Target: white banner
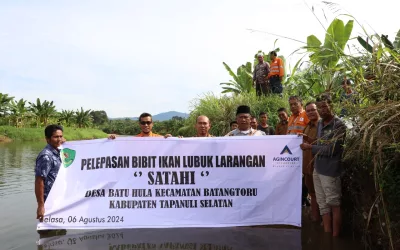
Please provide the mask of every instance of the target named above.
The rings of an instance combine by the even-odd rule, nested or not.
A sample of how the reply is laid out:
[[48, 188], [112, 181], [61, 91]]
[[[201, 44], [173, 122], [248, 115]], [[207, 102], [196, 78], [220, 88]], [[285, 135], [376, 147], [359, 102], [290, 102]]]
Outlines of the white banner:
[[301, 226], [302, 152], [299, 146], [303, 138], [293, 135], [288, 136], [238, 137], [200, 138], [118, 138], [114, 140], [105, 139], [64, 143], [62, 153], [63, 165], [45, 203], [45, 217], [43, 222], [37, 224], [37, 229], [66, 229], [147, 228], [188, 227], [220, 227], [283, 224]]

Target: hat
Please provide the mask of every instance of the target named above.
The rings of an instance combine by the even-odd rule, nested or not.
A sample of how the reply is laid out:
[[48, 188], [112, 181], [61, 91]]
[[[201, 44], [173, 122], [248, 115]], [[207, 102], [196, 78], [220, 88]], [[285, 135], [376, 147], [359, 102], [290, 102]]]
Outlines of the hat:
[[245, 105], [242, 105], [238, 107], [237, 110], [236, 115], [237, 115], [242, 113], [247, 114], [245, 113], [250, 114], [250, 107]]

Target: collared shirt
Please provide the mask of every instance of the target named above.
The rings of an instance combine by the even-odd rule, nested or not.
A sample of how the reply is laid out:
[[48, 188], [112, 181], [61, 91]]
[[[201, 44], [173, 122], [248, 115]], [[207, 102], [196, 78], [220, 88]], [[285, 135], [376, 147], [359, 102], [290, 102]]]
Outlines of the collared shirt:
[[256, 130], [252, 128], [248, 129], [250, 130], [243, 131], [236, 129], [232, 131], [225, 135], [226, 136], [262, 136], [266, 134], [262, 131]]
[[316, 145], [312, 145], [312, 152], [315, 157], [314, 161], [314, 165], [315, 171], [319, 174], [332, 177], [336, 177], [340, 175], [342, 170], [341, 163], [343, 148], [344, 138], [345, 140], [346, 127], [341, 119], [336, 116], [325, 126], [322, 119], [318, 122], [317, 131], [317, 141]]
[[276, 125], [276, 129], [275, 134], [278, 135], [285, 135], [287, 134], [288, 126], [288, 122], [287, 120], [285, 121], [281, 121]]
[[290, 135], [290, 134], [295, 135], [303, 132], [307, 124], [310, 122], [307, 116], [305, 111], [303, 110], [297, 115], [292, 114], [289, 119], [288, 124], [288, 129], [287, 134]]
[[267, 127], [263, 127], [260, 123], [257, 127], [257, 130], [263, 131], [266, 135], [274, 135], [275, 133], [274, 128], [270, 126], [267, 125]]
[[267, 82], [267, 77], [269, 73], [270, 70], [269, 65], [267, 62], [263, 62], [262, 64], [257, 64], [255, 67], [253, 74], [253, 81], [256, 81], [257, 84], [266, 84]]
[[135, 136], [138, 137], [164, 137], [161, 135], [159, 135], [152, 132], [149, 132], [149, 134], [146, 134], [142, 132], [139, 134]]
[[[303, 151], [303, 173], [306, 174], [312, 175], [314, 168], [314, 158], [312, 154], [312, 149], [308, 149]], [[311, 121], [310, 121], [305, 128], [303, 133], [307, 135], [309, 139], [306, 143], [313, 144], [314, 144], [316, 140], [317, 136], [317, 124], [315, 124]]]
[[43, 177], [44, 181], [44, 201], [46, 201], [48, 195], [55, 181], [60, 167], [62, 162], [60, 155], [60, 151], [52, 147], [51, 145], [47, 144], [45, 148], [40, 152], [36, 160], [35, 169], [35, 176]]

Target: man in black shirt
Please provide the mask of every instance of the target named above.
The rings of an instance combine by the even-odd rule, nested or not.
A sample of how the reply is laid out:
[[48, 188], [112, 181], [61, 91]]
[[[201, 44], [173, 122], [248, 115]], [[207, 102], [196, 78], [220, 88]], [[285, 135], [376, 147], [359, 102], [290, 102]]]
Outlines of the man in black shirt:
[[275, 135], [275, 131], [273, 127], [271, 127], [267, 124], [268, 118], [267, 113], [263, 112], [262, 111], [259, 115], [259, 118], [260, 124], [258, 124], [257, 129], [262, 131], [265, 132], [266, 135]]

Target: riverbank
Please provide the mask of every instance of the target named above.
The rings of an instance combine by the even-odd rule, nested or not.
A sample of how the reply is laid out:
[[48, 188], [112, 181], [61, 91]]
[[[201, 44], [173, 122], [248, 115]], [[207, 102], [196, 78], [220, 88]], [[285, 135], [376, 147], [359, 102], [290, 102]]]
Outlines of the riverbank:
[[[44, 140], [45, 136], [44, 135], [44, 128], [40, 127], [41, 128], [18, 128], [11, 126], [0, 126], [0, 142], [23, 141], [39, 141]], [[67, 141], [92, 139], [107, 138], [107, 134], [102, 131], [98, 129], [84, 128], [74, 128], [64, 127], [64, 136]]]

